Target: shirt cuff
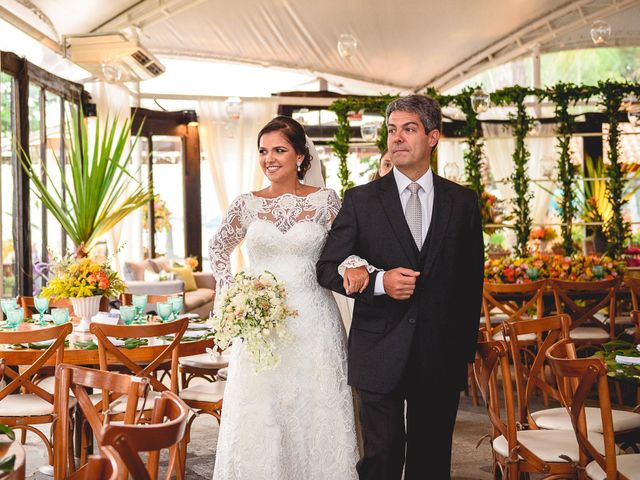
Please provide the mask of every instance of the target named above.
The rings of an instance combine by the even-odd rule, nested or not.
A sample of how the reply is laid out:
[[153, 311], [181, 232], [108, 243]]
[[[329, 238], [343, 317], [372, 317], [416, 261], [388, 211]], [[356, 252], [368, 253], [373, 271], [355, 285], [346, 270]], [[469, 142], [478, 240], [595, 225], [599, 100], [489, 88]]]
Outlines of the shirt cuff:
[[379, 270], [376, 276], [375, 284], [374, 289], [374, 296], [385, 295], [386, 291], [384, 290], [383, 277], [383, 276], [385, 272], [384, 270]]

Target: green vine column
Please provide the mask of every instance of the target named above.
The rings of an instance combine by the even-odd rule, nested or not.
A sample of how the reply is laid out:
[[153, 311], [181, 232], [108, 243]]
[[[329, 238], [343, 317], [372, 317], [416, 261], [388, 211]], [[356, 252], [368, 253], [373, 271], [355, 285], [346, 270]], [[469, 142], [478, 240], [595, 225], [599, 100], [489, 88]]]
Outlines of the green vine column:
[[558, 181], [561, 187], [562, 195], [560, 202], [560, 210], [562, 221], [561, 229], [564, 253], [569, 256], [574, 254], [572, 235], [572, 229], [575, 212], [573, 181], [576, 174], [576, 166], [571, 162], [570, 145], [571, 137], [575, 128], [575, 117], [569, 113], [569, 105], [583, 99], [588, 99], [590, 95], [589, 90], [570, 83], [559, 82], [545, 92], [545, 97], [555, 103], [555, 114], [558, 124], [556, 132], [558, 142], [559, 156], [557, 163], [558, 169]]
[[607, 250], [612, 257], [617, 258], [622, 254], [625, 242], [630, 232], [630, 224], [623, 219], [622, 208], [628, 202], [623, 196], [626, 180], [619, 158], [619, 122], [617, 116], [625, 96], [634, 91], [638, 87], [625, 83], [612, 82], [607, 80], [598, 82], [598, 88], [601, 98], [600, 104], [604, 107], [609, 125], [609, 131], [608, 144], [609, 148], [608, 157], [610, 164], [607, 170], [609, 181], [607, 185], [607, 196], [612, 209], [612, 215], [605, 225], [604, 231], [608, 241]]
[[[466, 138], [467, 148], [464, 154], [464, 168], [466, 180], [472, 190], [476, 192], [481, 212], [488, 211], [486, 204], [487, 200], [484, 195], [485, 187], [482, 181], [483, 143], [481, 124], [476, 113], [473, 109], [471, 103], [471, 94], [480, 87], [478, 86], [473, 87], [469, 86], [456, 95], [441, 95], [433, 88], [428, 88], [426, 94], [437, 100], [442, 108], [453, 104], [460, 108], [466, 117], [466, 122], [460, 133]], [[481, 220], [483, 226], [492, 220], [482, 215]]]
[[497, 105], [515, 105], [517, 109], [516, 115], [510, 114], [508, 123], [512, 127], [516, 142], [516, 146], [513, 154], [514, 170], [511, 179], [516, 195], [514, 209], [514, 218], [515, 222], [513, 227], [516, 234], [516, 253], [519, 257], [523, 258], [529, 255], [528, 242], [532, 227], [532, 221], [530, 211], [530, 202], [532, 195], [529, 189], [530, 182], [527, 169], [528, 162], [530, 155], [526, 147], [525, 139], [531, 127], [532, 119], [527, 113], [524, 101], [527, 96], [540, 93], [539, 91], [518, 86], [505, 88], [491, 95], [492, 102]]
[[335, 154], [338, 158], [340, 163], [338, 173], [341, 185], [340, 195], [343, 197], [346, 190], [354, 186], [354, 184], [349, 178], [349, 171], [347, 163], [347, 159], [349, 151], [349, 142], [351, 137], [348, 116], [349, 111], [351, 111], [351, 106], [349, 100], [338, 100], [329, 105], [329, 110], [335, 112], [337, 116], [338, 127], [333, 140], [330, 143]]

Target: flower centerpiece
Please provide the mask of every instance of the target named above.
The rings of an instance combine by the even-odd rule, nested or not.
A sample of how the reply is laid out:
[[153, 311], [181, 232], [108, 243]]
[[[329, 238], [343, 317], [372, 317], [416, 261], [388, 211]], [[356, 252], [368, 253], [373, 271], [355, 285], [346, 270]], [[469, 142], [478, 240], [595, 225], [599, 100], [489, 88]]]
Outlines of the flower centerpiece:
[[562, 280], [575, 281], [593, 281], [606, 280], [623, 277], [626, 270], [625, 262], [614, 260], [608, 256], [593, 256], [575, 255], [571, 257], [555, 256], [549, 257], [548, 263], [549, 273], [550, 277]]
[[536, 281], [547, 277], [548, 273], [544, 257], [537, 255], [525, 258], [514, 258], [507, 256], [500, 258], [485, 261], [484, 274], [485, 281], [493, 283], [526, 283]]
[[215, 314], [210, 318], [216, 344], [223, 349], [227, 348], [236, 337], [242, 339], [245, 349], [254, 363], [256, 372], [273, 368], [279, 364], [280, 358], [276, 351], [279, 344], [291, 342], [291, 338], [286, 329], [286, 318], [298, 316], [298, 312], [286, 305], [287, 293], [283, 285], [272, 273], [267, 271], [257, 276], [252, 276], [244, 272], [237, 273], [232, 284], [224, 293]]
[[99, 310], [100, 301], [102, 297], [116, 297], [126, 290], [124, 283], [117, 272], [112, 269], [108, 260], [102, 264], [88, 257], [78, 258], [69, 253], [62, 257], [54, 257], [51, 266], [51, 270], [54, 276], [50, 278], [47, 285], [42, 290], [40, 295], [49, 298], [67, 298], [71, 300], [76, 315], [80, 316], [82, 320], [76, 330], [83, 331], [88, 331], [90, 320]]

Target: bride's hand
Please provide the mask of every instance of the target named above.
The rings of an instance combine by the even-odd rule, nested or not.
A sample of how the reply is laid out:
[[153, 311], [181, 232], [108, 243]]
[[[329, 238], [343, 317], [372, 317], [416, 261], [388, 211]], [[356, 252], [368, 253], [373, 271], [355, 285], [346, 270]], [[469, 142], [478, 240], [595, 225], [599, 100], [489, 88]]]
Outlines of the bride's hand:
[[349, 295], [353, 293], [362, 293], [367, 287], [369, 283], [369, 273], [367, 270], [366, 265], [354, 268], [346, 268], [344, 275], [343, 286], [347, 294]]

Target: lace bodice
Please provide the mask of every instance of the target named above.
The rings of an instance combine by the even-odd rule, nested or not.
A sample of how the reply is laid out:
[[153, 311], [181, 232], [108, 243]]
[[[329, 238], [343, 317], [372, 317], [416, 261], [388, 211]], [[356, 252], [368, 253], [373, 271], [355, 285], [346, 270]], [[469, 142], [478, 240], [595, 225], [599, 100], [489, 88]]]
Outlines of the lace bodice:
[[267, 198], [259, 197], [251, 193], [241, 195], [234, 200], [228, 210], [218, 230], [209, 243], [209, 253], [212, 269], [218, 285], [221, 289], [230, 283], [232, 276], [230, 264], [230, 256], [234, 248], [244, 239], [251, 224], [258, 221], [264, 221], [270, 223], [284, 235], [296, 225], [302, 223], [311, 223], [321, 226], [324, 230], [328, 230], [340, 207], [340, 201], [334, 190], [324, 188], [303, 197], [287, 194], [273, 198]]

